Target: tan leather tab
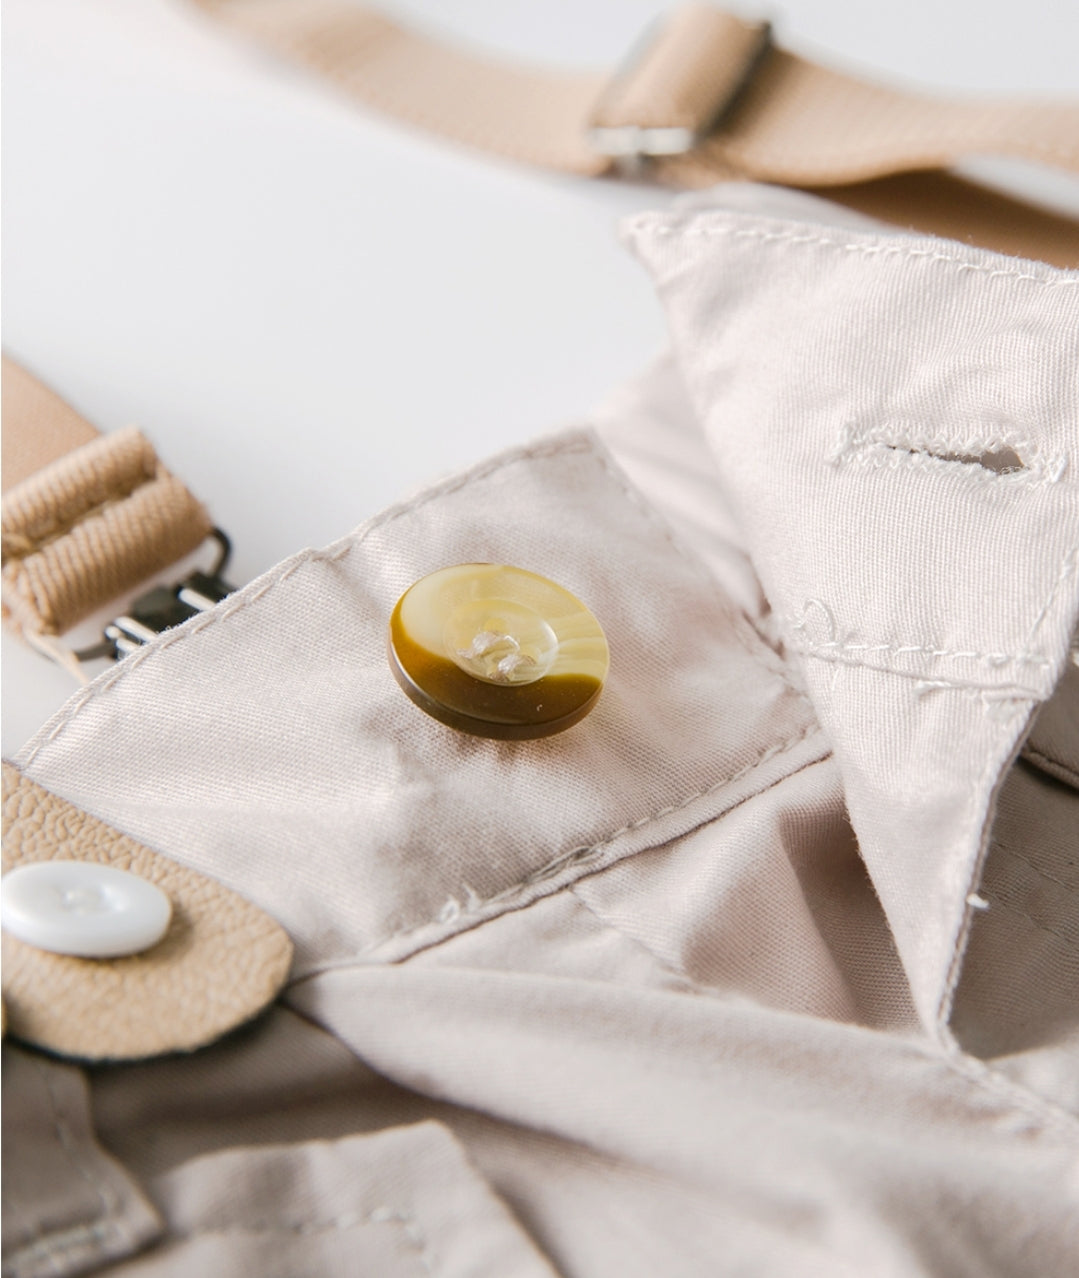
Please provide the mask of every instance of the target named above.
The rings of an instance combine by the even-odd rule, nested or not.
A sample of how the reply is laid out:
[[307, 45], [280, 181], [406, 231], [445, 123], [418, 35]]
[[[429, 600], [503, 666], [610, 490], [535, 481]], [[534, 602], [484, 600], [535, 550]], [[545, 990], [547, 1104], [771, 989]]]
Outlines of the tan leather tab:
[[2, 358], [2, 411], [3, 419], [2, 484], [5, 492], [72, 450], [96, 438], [98, 432], [63, 400], [12, 359]]
[[151, 445], [132, 427], [102, 437], [56, 396], [11, 361], [5, 359], [5, 439], [17, 447], [17, 468], [51, 458], [4, 492], [0, 528], [2, 532], [3, 615], [26, 637], [59, 635], [99, 607], [193, 551], [212, 530], [208, 514], [186, 487], [162, 467]]
[[48, 953], [3, 934], [3, 993], [10, 1035], [63, 1055], [88, 1060], [139, 1058], [200, 1047], [254, 1017], [276, 996], [288, 973], [293, 945], [283, 929], [257, 907], [210, 878], [171, 861], [37, 785], [11, 765], [3, 763], [3, 872], [36, 860], [74, 860], [96, 862], [135, 873], [159, 886], [169, 897], [174, 911], [167, 934], [155, 947], [141, 954], [118, 959], [90, 960]]
[[681, 129], [695, 137], [711, 128], [742, 87], [762, 53], [768, 36], [767, 24], [746, 22], [712, 7], [698, 4], [677, 9], [645, 46], [642, 56], [614, 78], [597, 105], [592, 121], [594, 129]]

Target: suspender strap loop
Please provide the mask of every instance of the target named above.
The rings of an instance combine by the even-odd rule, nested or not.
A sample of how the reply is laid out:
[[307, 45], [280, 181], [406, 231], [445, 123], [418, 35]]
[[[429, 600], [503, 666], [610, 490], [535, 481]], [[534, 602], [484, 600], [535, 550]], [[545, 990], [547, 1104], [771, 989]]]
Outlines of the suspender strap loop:
[[0, 525], [2, 532], [2, 589], [4, 617], [28, 640], [55, 652], [56, 645], [48, 642], [100, 607], [196, 549], [212, 530], [209, 515], [183, 484], [162, 467], [151, 444], [134, 427], [103, 436], [24, 370], [4, 359], [4, 436], [17, 455], [30, 463], [44, 458], [44, 464], [22, 477], [4, 492]]

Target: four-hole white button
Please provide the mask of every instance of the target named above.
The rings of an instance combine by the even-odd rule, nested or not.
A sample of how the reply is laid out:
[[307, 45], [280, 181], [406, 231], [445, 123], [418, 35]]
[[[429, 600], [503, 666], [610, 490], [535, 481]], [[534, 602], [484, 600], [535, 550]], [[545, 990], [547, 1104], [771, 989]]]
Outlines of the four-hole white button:
[[28, 944], [50, 952], [86, 958], [109, 958], [139, 953], [155, 945], [167, 931], [172, 913], [169, 897], [154, 884], [130, 872], [91, 862], [51, 860], [21, 865], [3, 877], [0, 895], [0, 919], [3, 929]]

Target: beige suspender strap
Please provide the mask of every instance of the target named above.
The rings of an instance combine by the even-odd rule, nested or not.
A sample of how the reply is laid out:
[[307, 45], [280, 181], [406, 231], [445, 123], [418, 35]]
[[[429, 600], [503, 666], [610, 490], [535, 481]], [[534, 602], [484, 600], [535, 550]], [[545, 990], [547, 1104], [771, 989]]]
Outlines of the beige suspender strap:
[[3, 360], [3, 423], [5, 484], [0, 521], [2, 532], [2, 593], [4, 618], [25, 638], [73, 668], [70, 658], [55, 638], [89, 614], [196, 549], [213, 529], [206, 511], [183, 484], [162, 467], [151, 444], [133, 427], [101, 436], [70, 407], [14, 362]]
[[62, 456], [98, 437], [98, 432], [71, 407], [14, 361], [5, 356], [2, 360], [2, 485], [5, 493]]
[[1017, 156], [1079, 171], [1079, 105], [1048, 102], [939, 100], [879, 86], [819, 66], [770, 46], [764, 24], [750, 24], [703, 4], [677, 10], [626, 70], [614, 77], [520, 68], [454, 50], [345, 0], [195, 0], [207, 13], [326, 75], [372, 107], [457, 140], [527, 162], [585, 174], [606, 173], [620, 157], [652, 156], [652, 169], [661, 180], [697, 186], [733, 176], [800, 186], [843, 185], [897, 172], [941, 168], [977, 153]]

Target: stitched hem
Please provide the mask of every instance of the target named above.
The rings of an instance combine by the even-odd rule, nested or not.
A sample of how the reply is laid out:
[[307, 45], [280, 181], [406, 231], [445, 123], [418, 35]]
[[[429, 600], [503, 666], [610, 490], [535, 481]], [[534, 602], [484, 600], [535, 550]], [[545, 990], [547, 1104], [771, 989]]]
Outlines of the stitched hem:
[[[999, 792], [1009, 771], [1019, 754], [1023, 733], [1021, 724], [1003, 758], [992, 752], [972, 792], [971, 805], [972, 818], [981, 815], [981, 832], [978, 846], [966, 877], [962, 912], [953, 936], [951, 954], [937, 1006], [936, 1027], [942, 1046], [955, 1043], [949, 1024], [975, 916], [984, 906], [978, 905], [977, 893], [989, 854], [991, 831]], [[1013, 718], [1024, 712], [1023, 723], [1029, 721], [1032, 704], [1028, 702], [1014, 707]], [[978, 812], [982, 795], [989, 791], [984, 814]]]
[[[968, 271], [994, 278], [1012, 279], [1056, 288], [1079, 287], [1079, 274], [1045, 266], [1043, 275], [1024, 272], [1011, 267], [995, 267], [984, 261], [972, 261], [962, 254], [917, 247], [917, 243], [862, 241], [836, 238], [818, 233], [810, 235], [796, 229], [774, 232], [711, 221], [701, 224], [701, 214], [692, 215], [698, 220], [689, 226], [676, 215], [645, 213], [629, 219], [625, 226], [628, 232], [644, 231], [664, 237], [678, 234], [695, 238], [719, 238], [742, 239], [807, 246], [824, 246], [843, 252], [866, 256], [899, 257], [914, 260], [921, 259], [954, 267], [956, 274]], [[988, 256], [1003, 262], [1010, 259], [987, 251], [971, 250], [970, 256]]]
[[1022, 756], [1030, 761], [1050, 775], [1079, 789], [1079, 772], [1059, 760], [1055, 759], [1028, 745], [1021, 752]]
[[248, 1223], [240, 1222], [173, 1235], [171, 1240], [177, 1244], [209, 1237], [291, 1235], [297, 1237], [315, 1236], [356, 1230], [379, 1225], [391, 1225], [396, 1226], [426, 1273], [433, 1273], [438, 1259], [427, 1237], [413, 1213], [381, 1204], [367, 1213], [348, 1213], [326, 1220], [304, 1221], [255, 1221]]
[[[487, 898], [481, 898], [466, 886], [462, 892], [464, 904], [452, 897], [453, 912], [444, 907], [435, 918], [412, 925], [374, 941], [353, 954], [319, 963], [294, 975], [286, 985], [285, 991], [324, 972], [367, 964], [377, 951], [442, 926], [463, 925], [451, 931], [437, 932], [429, 939], [421, 939], [408, 951], [384, 961], [396, 961], [442, 942], [457, 934], [569, 887], [587, 874], [599, 872], [622, 859], [619, 855], [603, 861], [603, 853], [619, 840], [728, 787], [779, 755], [788, 752], [821, 732], [817, 724], [811, 723], [790, 739], [770, 747], [751, 763], [726, 778], [680, 802], [623, 827], [599, 842], [562, 853], [518, 883]], [[748, 800], [766, 792], [775, 785], [828, 757], [831, 751], [825, 750], [719, 813], [712, 813], [689, 828], [694, 829], [719, 819]], [[564, 879], [559, 876], [568, 871], [581, 871]]]
[[[345, 538], [321, 550], [305, 550], [283, 562], [259, 580], [233, 594], [216, 607], [168, 631], [129, 656], [77, 693], [35, 740], [16, 756], [16, 764], [25, 772], [43, 748], [59, 737], [87, 704], [133, 672], [143, 661], [152, 660], [171, 645], [187, 640], [206, 627], [219, 624], [253, 604], [310, 563], [340, 562], [377, 530], [425, 506], [517, 463], [550, 457], [577, 454], [593, 457], [636, 509], [690, 566], [705, 579], [713, 592], [719, 594], [718, 584], [701, 559], [679, 542], [671, 529], [631, 486], [592, 431], [576, 430], [549, 440], [510, 451], [416, 495], [413, 499], [389, 508]], [[720, 595], [734, 634], [740, 645], [803, 702], [805, 693], [792, 682], [780, 659], [740, 614]]]
[[254, 603], [309, 563], [341, 561], [378, 529], [432, 502], [511, 465], [536, 458], [594, 451], [591, 441], [579, 432], [544, 443], [513, 450], [419, 494], [412, 499], [388, 508], [348, 537], [321, 550], [304, 550], [284, 561], [262, 578], [230, 596], [217, 607], [165, 632], [158, 638], [127, 657], [75, 695], [67, 704], [51, 727], [47, 726], [38, 740], [16, 756], [18, 766], [25, 771], [45, 746], [58, 738], [86, 705], [129, 675], [145, 661], [154, 659], [173, 644], [186, 641], [208, 626], [219, 624]]

